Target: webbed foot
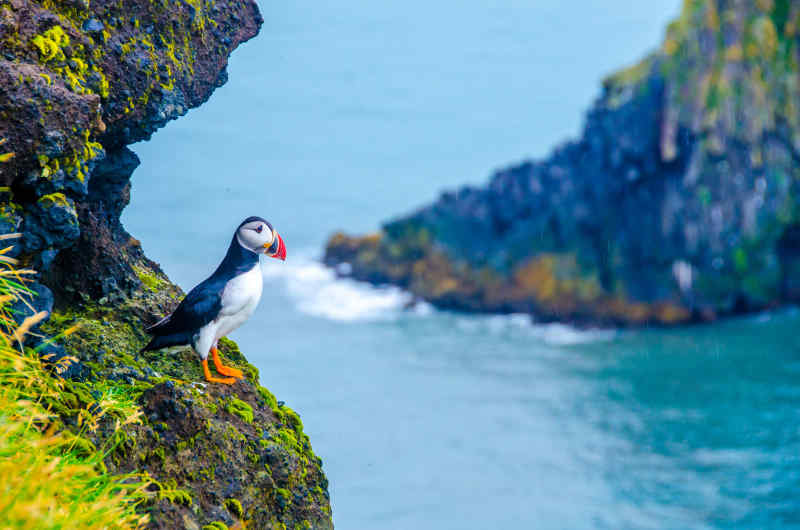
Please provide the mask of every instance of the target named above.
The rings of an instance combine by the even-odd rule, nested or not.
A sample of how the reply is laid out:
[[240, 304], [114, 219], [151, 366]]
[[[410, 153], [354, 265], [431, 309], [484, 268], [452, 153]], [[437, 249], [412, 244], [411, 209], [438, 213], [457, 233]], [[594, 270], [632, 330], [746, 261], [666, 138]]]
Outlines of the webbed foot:
[[220, 374], [234, 377], [240, 379], [244, 377], [242, 371], [238, 369], [231, 367], [223, 365], [217, 349], [216, 347], [212, 347], [211, 350], [212, 356], [216, 369]]
[[219, 383], [230, 385], [234, 384], [235, 380], [234, 378], [230, 377], [223, 378], [213, 377], [210, 372], [208, 365], [208, 360], [206, 359], [202, 361], [204, 374], [206, 381], [210, 382]]

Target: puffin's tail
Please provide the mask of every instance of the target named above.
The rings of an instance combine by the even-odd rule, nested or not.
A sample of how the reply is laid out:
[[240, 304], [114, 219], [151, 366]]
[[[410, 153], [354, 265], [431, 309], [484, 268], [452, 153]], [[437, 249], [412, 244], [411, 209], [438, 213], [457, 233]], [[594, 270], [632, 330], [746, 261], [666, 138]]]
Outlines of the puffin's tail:
[[191, 340], [191, 333], [177, 333], [173, 334], [160, 336], [154, 336], [145, 347], [140, 350], [140, 352], [155, 350], [171, 346], [184, 345], [190, 344]]

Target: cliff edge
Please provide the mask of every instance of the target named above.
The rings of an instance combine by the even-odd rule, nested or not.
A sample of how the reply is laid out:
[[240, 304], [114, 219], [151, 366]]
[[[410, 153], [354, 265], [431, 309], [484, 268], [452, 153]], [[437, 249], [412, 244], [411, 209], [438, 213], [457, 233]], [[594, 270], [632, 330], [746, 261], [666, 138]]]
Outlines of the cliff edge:
[[[182, 294], [119, 223], [120, 213], [129, 201], [129, 180], [139, 161], [126, 145], [149, 138], [155, 130], [204, 102], [227, 78], [227, 57], [239, 44], [257, 35], [263, 19], [252, 0], [55, 0], [0, 0], [0, 234], [21, 234], [0, 265], [37, 269], [39, 277], [22, 288], [9, 312], [17, 322], [4, 332], [14, 337], [19, 322], [42, 310], [51, 318], [29, 330], [24, 354], [42, 361], [60, 376], [59, 391], [42, 399], [54, 416], [41, 426], [73, 433], [70, 455], [85, 454], [101, 473], [143, 477], [149, 500], [136, 509], [149, 515], [150, 528], [332, 528], [327, 482], [298, 415], [258, 384], [258, 372], [229, 340], [221, 346], [223, 356], [248, 376], [231, 386], [203, 385], [200, 365], [189, 349], [136, 355], [147, 340], [142, 328], [174, 308]], [[124, 404], [131, 413], [124, 420], [110, 413], [107, 403]]]

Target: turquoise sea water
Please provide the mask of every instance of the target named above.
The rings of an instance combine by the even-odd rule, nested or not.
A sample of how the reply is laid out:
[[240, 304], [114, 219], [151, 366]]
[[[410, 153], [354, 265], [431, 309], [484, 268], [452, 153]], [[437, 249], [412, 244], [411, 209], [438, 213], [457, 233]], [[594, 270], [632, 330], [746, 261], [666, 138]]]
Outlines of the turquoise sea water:
[[255, 317], [232, 336], [261, 371], [263, 384], [299, 412], [329, 478], [335, 524], [342, 529], [641, 528], [800, 528], [800, 314], [792, 309], [704, 326], [672, 330], [578, 330], [562, 325], [534, 325], [522, 316], [470, 316], [437, 311], [425, 306], [404, 312], [407, 296], [397, 289], [378, 289], [336, 279], [316, 262], [327, 235], [339, 228], [361, 233], [434, 197], [441, 189], [484, 180], [493, 168], [529, 156], [542, 156], [555, 143], [575, 134], [603, 75], [634, 60], [659, 43], [665, 23], [678, 12], [678, 1], [632, 2], [410, 1], [386, 3], [348, 0], [336, 3], [307, 2], [261, 3], [266, 22], [260, 36], [233, 54], [229, 82], [205, 105], [134, 148], [144, 161], [133, 177], [132, 201], [122, 221], [172, 278], [188, 290], [214, 269], [241, 217], [257, 213], [271, 220], [287, 241], [289, 260], [264, 262], [265, 293]]

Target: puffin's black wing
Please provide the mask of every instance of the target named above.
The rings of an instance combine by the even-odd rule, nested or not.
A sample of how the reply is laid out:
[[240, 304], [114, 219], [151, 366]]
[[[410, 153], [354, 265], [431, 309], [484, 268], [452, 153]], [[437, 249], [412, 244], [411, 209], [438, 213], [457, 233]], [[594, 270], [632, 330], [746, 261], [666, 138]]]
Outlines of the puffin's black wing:
[[141, 351], [154, 350], [169, 346], [189, 344], [197, 331], [217, 317], [222, 308], [221, 294], [225, 284], [209, 278], [191, 290], [172, 313], [147, 329], [148, 333], [155, 336]]

